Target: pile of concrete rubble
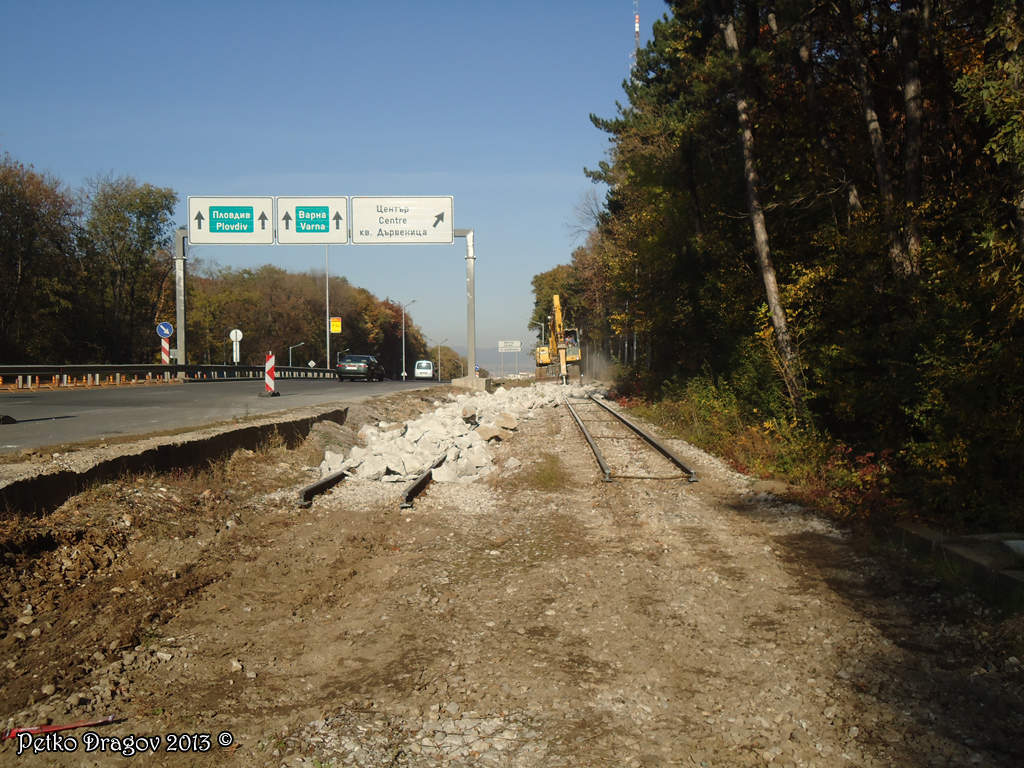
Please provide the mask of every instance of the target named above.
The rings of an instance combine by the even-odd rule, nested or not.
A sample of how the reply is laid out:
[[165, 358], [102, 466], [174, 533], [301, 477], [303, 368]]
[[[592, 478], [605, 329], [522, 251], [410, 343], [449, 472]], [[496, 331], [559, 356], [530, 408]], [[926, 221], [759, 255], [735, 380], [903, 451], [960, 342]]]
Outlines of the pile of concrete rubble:
[[430, 467], [444, 454], [445, 462], [433, 471], [433, 481], [470, 483], [496, 470], [489, 443], [510, 439], [523, 419], [531, 419], [535, 408], [558, 406], [563, 396], [584, 397], [595, 390], [592, 385], [536, 384], [530, 387], [498, 388], [494, 393], [448, 394], [449, 402], [413, 421], [362, 426], [358, 434], [361, 445], [354, 446], [347, 455], [327, 451], [320, 467], [323, 476], [344, 470], [357, 480], [392, 482], [410, 482]]

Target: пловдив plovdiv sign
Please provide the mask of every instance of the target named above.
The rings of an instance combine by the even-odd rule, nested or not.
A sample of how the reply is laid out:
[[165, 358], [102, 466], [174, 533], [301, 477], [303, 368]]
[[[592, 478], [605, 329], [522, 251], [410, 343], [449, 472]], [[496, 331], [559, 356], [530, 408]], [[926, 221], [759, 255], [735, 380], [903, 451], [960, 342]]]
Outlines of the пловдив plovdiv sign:
[[280, 244], [348, 244], [351, 222], [351, 242], [355, 244], [450, 244], [454, 242], [453, 201], [452, 196], [414, 197], [351, 197], [351, 217], [349, 217], [349, 197], [211, 197], [189, 196], [188, 201], [188, 239], [192, 244], [272, 244], [276, 241]]
[[274, 244], [274, 197], [188, 197], [188, 238], [190, 243], [199, 244]]

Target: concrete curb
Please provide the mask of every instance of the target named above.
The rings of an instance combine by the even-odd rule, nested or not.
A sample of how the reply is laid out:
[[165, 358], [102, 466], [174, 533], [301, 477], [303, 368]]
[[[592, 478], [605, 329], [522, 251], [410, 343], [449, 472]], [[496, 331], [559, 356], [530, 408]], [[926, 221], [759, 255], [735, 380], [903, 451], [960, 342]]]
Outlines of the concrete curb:
[[984, 534], [969, 536], [945, 536], [922, 525], [911, 523], [896, 524], [890, 538], [896, 543], [910, 550], [952, 562], [967, 567], [975, 580], [1010, 593], [1019, 592], [1024, 595], [1024, 559], [1015, 552], [1016, 543], [1024, 540], [1024, 534], [1015, 533]]
[[494, 387], [491, 378], [481, 378], [473, 376], [467, 376], [461, 378], [451, 379], [451, 386], [454, 387], [490, 393], [493, 393]]
[[67, 500], [91, 485], [109, 481], [125, 475], [148, 471], [164, 471], [184, 467], [203, 467], [242, 448], [256, 450], [269, 439], [277, 437], [290, 446], [296, 445], [308, 436], [313, 424], [327, 419], [343, 425], [349, 412], [346, 408], [308, 409], [300, 416], [293, 413], [283, 417], [267, 417], [251, 423], [198, 430], [170, 437], [120, 445], [101, 450], [95, 459], [80, 467], [43, 468], [39, 473], [18, 479], [0, 487], [0, 520], [32, 516], [40, 517], [56, 509]]

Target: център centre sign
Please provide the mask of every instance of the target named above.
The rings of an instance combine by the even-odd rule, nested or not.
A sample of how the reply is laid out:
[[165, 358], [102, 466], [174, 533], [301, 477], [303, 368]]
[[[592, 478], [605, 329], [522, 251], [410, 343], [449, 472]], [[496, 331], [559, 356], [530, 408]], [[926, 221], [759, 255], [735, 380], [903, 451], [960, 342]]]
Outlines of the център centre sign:
[[352, 244], [449, 244], [454, 242], [453, 199], [450, 195], [433, 197], [352, 197]]

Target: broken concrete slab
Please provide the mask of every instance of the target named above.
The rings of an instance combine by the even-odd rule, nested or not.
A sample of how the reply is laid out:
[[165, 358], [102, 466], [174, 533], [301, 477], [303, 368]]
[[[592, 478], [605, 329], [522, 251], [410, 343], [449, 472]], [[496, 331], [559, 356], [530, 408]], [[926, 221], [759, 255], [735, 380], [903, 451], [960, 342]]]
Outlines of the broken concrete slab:
[[[511, 439], [521, 419], [530, 418], [532, 410], [557, 404], [558, 400], [567, 390], [556, 385], [537, 385], [527, 388], [498, 389], [492, 393], [484, 392], [449, 394], [445, 403], [438, 402], [435, 410], [405, 424], [404, 431], [386, 423], [359, 430], [359, 436], [365, 446], [355, 446], [340, 466], [353, 472], [355, 479], [393, 481], [397, 477], [414, 476], [443, 454], [449, 470], [441, 471], [442, 482], [473, 482], [496, 469], [486, 448], [487, 441]], [[327, 472], [339, 466], [336, 457], [325, 457], [321, 470]], [[372, 458], [377, 459], [369, 469], [361, 466]], [[586, 392], [586, 388], [572, 388], [578, 395]], [[386, 469], [380, 474], [381, 462]]]
[[1024, 594], [1024, 569], [1018, 556], [1005, 542], [1024, 539], [1020, 533], [998, 533], [963, 536], [947, 536], [919, 524], [901, 523], [894, 527], [892, 537], [896, 542], [921, 553], [955, 562], [967, 568], [978, 582], [993, 584], [1010, 592], [1020, 591]]
[[512, 434], [509, 430], [490, 425], [483, 425], [474, 430], [474, 433], [487, 442], [494, 440], [506, 440], [512, 437]]
[[518, 428], [519, 423], [515, 416], [507, 412], [503, 412], [496, 415], [493, 422], [494, 426], [507, 430], [514, 430]]

